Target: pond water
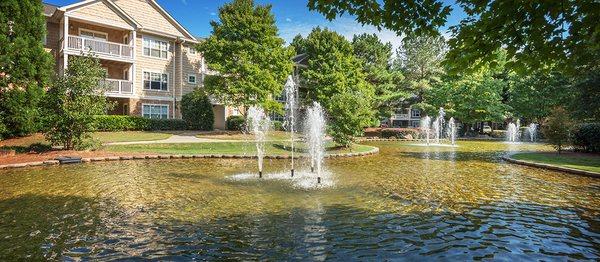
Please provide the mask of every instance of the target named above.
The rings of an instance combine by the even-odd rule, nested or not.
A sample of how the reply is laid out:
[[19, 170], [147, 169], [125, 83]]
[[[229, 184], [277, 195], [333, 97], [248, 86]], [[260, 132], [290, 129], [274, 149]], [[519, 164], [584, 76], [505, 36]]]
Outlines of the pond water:
[[[415, 146], [405, 142], [372, 142], [367, 144], [381, 148], [379, 155], [358, 158], [330, 159], [326, 161], [331, 183], [319, 188], [306, 188], [288, 180], [266, 179], [234, 179], [237, 175], [255, 169], [257, 164], [252, 160], [210, 159], [111, 162], [40, 168], [0, 171], [0, 260], [47, 259], [60, 260], [74, 258], [107, 260], [123, 258], [188, 259], [358, 260], [401, 259], [499, 259], [506, 260], [527, 259], [558, 260], [573, 259], [600, 260], [600, 180], [508, 164], [499, 158], [507, 152], [522, 150], [549, 150], [539, 145], [514, 145], [492, 142], [461, 142], [457, 148]], [[265, 161], [265, 173], [285, 172], [289, 164], [286, 160]]]

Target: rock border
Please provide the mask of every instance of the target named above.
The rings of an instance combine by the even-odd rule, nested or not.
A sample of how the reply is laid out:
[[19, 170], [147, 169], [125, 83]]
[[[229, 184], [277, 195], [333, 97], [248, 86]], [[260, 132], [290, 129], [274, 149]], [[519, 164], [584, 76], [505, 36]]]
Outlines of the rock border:
[[504, 156], [502, 159], [510, 163], [521, 165], [538, 168], [546, 169], [555, 171], [559, 171], [573, 174], [578, 175], [597, 178], [600, 178], [600, 173], [595, 172], [564, 167], [548, 164], [532, 162], [528, 161], [514, 159], [508, 156]]
[[[218, 159], [254, 159], [258, 157], [254, 155], [217, 154], [201, 154], [189, 155], [171, 154], [148, 154], [146, 155], [134, 155], [94, 157], [84, 158], [81, 159], [81, 163], [101, 162], [112, 161], [141, 160], [152, 160], [175, 159], [190, 159], [194, 158], [203, 159], [207, 158]], [[64, 165], [72, 165], [75, 163], [66, 164], [62, 164], [57, 160], [48, 160], [44, 161], [31, 162], [12, 164], [0, 165], [0, 170], [5, 169], [10, 169], [30, 167]], [[327, 154], [324, 158], [343, 158], [350, 157], [367, 156], [377, 154], [380, 148], [372, 147], [371, 150], [364, 152], [347, 153], [333, 154]], [[291, 159], [291, 155], [266, 155], [264, 159]], [[305, 158], [308, 156], [302, 155], [294, 156], [295, 159]]]

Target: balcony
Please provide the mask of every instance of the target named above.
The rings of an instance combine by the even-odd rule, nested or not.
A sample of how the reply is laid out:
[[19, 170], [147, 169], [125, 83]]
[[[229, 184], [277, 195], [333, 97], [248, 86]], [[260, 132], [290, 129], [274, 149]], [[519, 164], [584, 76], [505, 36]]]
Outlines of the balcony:
[[75, 53], [76, 54], [92, 52], [99, 56], [101, 58], [107, 58], [109, 59], [114, 58], [122, 60], [133, 60], [133, 46], [110, 42], [69, 35], [67, 43], [67, 50]]
[[410, 120], [410, 115], [408, 114], [394, 114], [393, 116], [392, 114], [392, 119], [395, 120]]
[[132, 95], [133, 93], [133, 81], [114, 79], [105, 79], [103, 84], [107, 87], [107, 91], [106, 93], [108, 96], [113, 95]]

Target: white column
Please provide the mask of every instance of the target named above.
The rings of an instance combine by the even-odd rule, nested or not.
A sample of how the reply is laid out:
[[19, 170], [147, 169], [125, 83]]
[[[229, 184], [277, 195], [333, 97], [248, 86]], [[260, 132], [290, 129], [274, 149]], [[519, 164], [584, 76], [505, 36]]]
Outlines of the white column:
[[68, 47], [68, 40], [69, 32], [68, 34], [69, 24], [69, 18], [66, 14], [63, 19], [63, 74], [65, 74], [68, 66], [68, 56], [66, 53], [66, 51]]

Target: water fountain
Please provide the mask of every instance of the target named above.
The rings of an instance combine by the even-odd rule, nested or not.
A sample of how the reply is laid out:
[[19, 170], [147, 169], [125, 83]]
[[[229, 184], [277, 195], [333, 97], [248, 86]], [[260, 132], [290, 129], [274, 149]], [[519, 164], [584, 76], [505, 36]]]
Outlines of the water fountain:
[[255, 137], [255, 141], [257, 152], [259, 174], [259, 178], [262, 178], [263, 170], [263, 161], [265, 152], [264, 148], [266, 136], [271, 125], [270, 120], [261, 107], [257, 106], [252, 106], [247, 113], [247, 128], [249, 132], [253, 133]]
[[428, 115], [421, 120], [421, 129], [425, 131], [426, 143], [428, 146], [430, 143], [430, 137], [431, 123], [431, 119]]
[[445, 110], [441, 107], [440, 107], [438, 115], [438, 117], [434, 120], [433, 125], [433, 129], [435, 133], [435, 144], [439, 145], [442, 137], [443, 136], [444, 124]]
[[536, 137], [537, 135], [537, 131], [538, 125], [534, 123], [530, 123], [527, 128], [527, 132], [529, 136], [530, 140], [530, 142], [535, 142]]
[[286, 126], [289, 127], [290, 134], [291, 150], [291, 176], [294, 177], [294, 144], [295, 120], [296, 100], [297, 90], [292, 76], [289, 76], [285, 85], [284, 90], [286, 98], [285, 108], [286, 112]]
[[448, 136], [450, 140], [452, 146], [455, 146], [455, 142], [457, 131], [457, 129], [455, 121], [453, 117], [451, 117], [448, 122], [447, 133]]
[[311, 172], [317, 174], [317, 182], [321, 183], [322, 167], [325, 151], [325, 116], [322, 107], [315, 101], [312, 106], [308, 108], [306, 113], [305, 128], [306, 135], [311, 166]]
[[516, 123], [509, 123], [506, 134], [506, 138], [507, 142], [513, 143], [518, 142], [520, 135], [520, 120], [517, 120]]

